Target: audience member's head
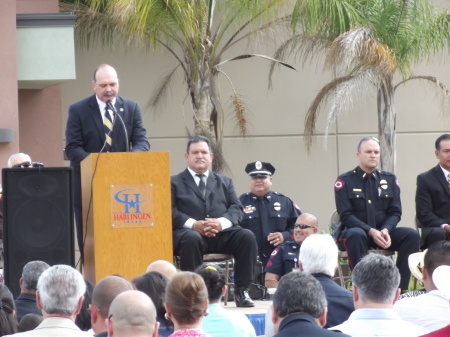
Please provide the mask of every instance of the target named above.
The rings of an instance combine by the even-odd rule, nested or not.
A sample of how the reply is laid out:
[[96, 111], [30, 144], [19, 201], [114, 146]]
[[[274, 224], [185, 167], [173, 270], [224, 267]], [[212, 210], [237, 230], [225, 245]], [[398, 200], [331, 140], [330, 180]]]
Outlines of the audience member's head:
[[22, 276], [19, 282], [20, 283], [21, 291], [22, 293], [35, 294], [37, 289], [37, 285], [39, 278], [44, 271], [50, 267], [46, 262], [40, 261], [30, 261], [23, 267]]
[[44, 319], [50, 315], [69, 318], [74, 321], [76, 316], [80, 311], [86, 289], [86, 285], [82, 276], [76, 269], [66, 265], [54, 265], [43, 272], [38, 281], [37, 288], [37, 306], [42, 311]]
[[29, 164], [24, 164], [29, 166], [31, 163], [32, 162], [30, 156], [26, 154], [22, 153], [16, 153], [12, 155], [11, 155], [8, 160], [8, 166], [9, 168], [16, 167], [20, 167], [21, 164], [27, 163]]
[[109, 316], [107, 320], [108, 337], [136, 337], [151, 336], [156, 337], [158, 334], [158, 328], [159, 324], [156, 320], [156, 310], [154, 304], [148, 296], [142, 292], [137, 290], [130, 290], [121, 293], [113, 300], [109, 309]]
[[203, 264], [197, 268], [196, 273], [200, 275], [203, 279], [205, 283], [208, 293], [209, 303], [217, 303], [224, 294], [226, 290], [225, 274], [222, 269], [217, 266], [215, 266], [208, 264]]
[[18, 327], [18, 331], [20, 332], [24, 332], [28, 331], [33, 330], [43, 321], [43, 317], [39, 315], [33, 313], [29, 313], [29, 314], [24, 315], [20, 321]]
[[351, 275], [353, 286], [353, 290], [355, 309], [375, 307], [379, 308], [383, 307], [388, 308], [392, 307], [400, 292], [399, 286], [400, 280], [400, 275], [398, 270], [393, 261], [388, 257], [378, 254], [373, 253], [365, 256], [355, 267]]
[[15, 306], [13, 296], [7, 286], [0, 282], [0, 336], [9, 335], [18, 332], [17, 321], [14, 314]]
[[162, 260], [158, 260], [153, 262], [147, 267], [146, 273], [154, 271], [159, 272], [170, 280], [177, 271], [177, 270], [173, 264], [168, 262], [169, 261]]
[[109, 315], [109, 308], [113, 300], [121, 293], [129, 290], [133, 290], [133, 285], [129, 281], [122, 277], [118, 276], [107, 276], [98, 282], [93, 291], [90, 307], [91, 311], [91, 324], [93, 330], [96, 334], [107, 331], [105, 320]]
[[164, 306], [164, 300], [166, 288], [168, 283], [168, 279], [160, 273], [155, 271], [151, 271], [144, 274], [133, 279], [132, 282], [136, 288], [138, 290], [143, 292], [150, 297], [155, 306], [157, 314], [158, 322], [162, 319], [165, 320], [164, 316], [166, 312]]
[[433, 273], [437, 267], [444, 265], [450, 266], [450, 241], [443, 240], [436, 242], [429, 246], [425, 254], [424, 261], [424, 266], [422, 270], [423, 274], [423, 279], [424, 285], [427, 291], [435, 290], [437, 289], [432, 279]]
[[91, 303], [94, 286], [91, 282], [85, 279], [86, 287], [86, 291], [84, 295], [84, 299], [79, 313], [76, 318], [75, 323], [82, 331], [87, 331], [91, 329], [91, 316], [89, 306]]
[[320, 283], [312, 276], [308, 274], [300, 272], [290, 272], [282, 277], [273, 298], [272, 311], [272, 320], [275, 325], [275, 332], [277, 332], [280, 322], [287, 316], [296, 313], [301, 313], [308, 314], [316, 319], [317, 323], [322, 327], [326, 324], [327, 305], [326, 296]]
[[208, 293], [202, 277], [197, 274], [190, 272], [179, 272], [170, 280], [166, 290], [165, 301], [166, 311], [169, 318], [174, 322], [175, 330], [181, 325], [188, 325], [192, 327], [200, 327], [202, 318], [206, 313], [208, 302]]
[[337, 268], [338, 254], [338, 249], [332, 237], [327, 234], [315, 234], [307, 237], [302, 244], [299, 255], [299, 266], [301, 270], [309, 274], [320, 273], [333, 277]]

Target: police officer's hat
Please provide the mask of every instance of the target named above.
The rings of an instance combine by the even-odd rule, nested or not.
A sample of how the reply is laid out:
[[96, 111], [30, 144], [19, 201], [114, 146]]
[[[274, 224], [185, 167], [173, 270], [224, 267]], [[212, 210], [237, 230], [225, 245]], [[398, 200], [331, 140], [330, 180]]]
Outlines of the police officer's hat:
[[246, 165], [245, 171], [248, 175], [252, 177], [261, 176], [271, 176], [275, 173], [275, 169], [271, 164], [266, 162], [256, 161], [257, 162], [250, 163]]

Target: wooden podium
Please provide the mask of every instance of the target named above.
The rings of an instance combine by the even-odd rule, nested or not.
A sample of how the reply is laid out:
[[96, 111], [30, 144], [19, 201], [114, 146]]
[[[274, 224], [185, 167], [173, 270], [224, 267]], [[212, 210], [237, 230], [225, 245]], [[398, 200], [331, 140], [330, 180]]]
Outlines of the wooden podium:
[[86, 279], [96, 284], [100, 279], [113, 274], [118, 274], [130, 279], [145, 273], [147, 265], [156, 260], [164, 260], [173, 262], [171, 212], [169, 152], [128, 152], [126, 153], [111, 153], [91, 154], [81, 162], [82, 204], [83, 210], [83, 230], [85, 238], [84, 253], [84, 274]]

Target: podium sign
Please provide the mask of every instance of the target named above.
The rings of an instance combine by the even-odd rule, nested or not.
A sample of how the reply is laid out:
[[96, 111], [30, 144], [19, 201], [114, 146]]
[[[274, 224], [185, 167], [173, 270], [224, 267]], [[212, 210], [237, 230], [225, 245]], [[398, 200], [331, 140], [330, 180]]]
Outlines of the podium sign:
[[111, 185], [110, 190], [111, 194], [111, 226], [114, 228], [129, 227], [143, 227], [154, 226], [153, 201], [153, 184], [136, 184], [134, 185]]

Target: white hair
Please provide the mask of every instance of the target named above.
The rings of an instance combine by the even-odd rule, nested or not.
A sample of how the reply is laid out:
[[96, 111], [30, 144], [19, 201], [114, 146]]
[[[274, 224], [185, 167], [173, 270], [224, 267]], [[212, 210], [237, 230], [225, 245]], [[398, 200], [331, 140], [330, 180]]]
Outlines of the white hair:
[[67, 265], [55, 265], [44, 271], [38, 281], [37, 288], [40, 298], [40, 302], [44, 311], [48, 314], [58, 314], [72, 316], [76, 311], [80, 299], [84, 294], [86, 290], [86, 284], [81, 274], [75, 269]]
[[300, 249], [299, 260], [302, 263], [303, 271], [310, 274], [317, 273], [323, 273], [333, 278], [335, 271], [338, 261], [338, 249], [336, 244], [332, 237], [328, 234], [315, 234], [307, 237], [303, 242]]
[[[8, 160], [8, 167], [11, 168], [15, 165], [18, 164], [25, 162], [27, 162], [27, 161], [31, 163], [32, 162], [30, 156], [26, 154], [22, 153], [16, 153], [12, 155], [11, 155]], [[19, 159], [21, 160], [18, 160]]]

